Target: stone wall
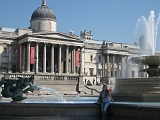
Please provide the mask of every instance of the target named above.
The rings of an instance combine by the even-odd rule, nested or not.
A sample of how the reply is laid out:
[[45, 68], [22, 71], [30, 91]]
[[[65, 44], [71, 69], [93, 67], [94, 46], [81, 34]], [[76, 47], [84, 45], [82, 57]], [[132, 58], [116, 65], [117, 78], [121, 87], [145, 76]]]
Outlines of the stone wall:
[[[59, 120], [101, 120], [101, 109], [99, 104], [93, 103], [33, 103], [0, 103], [0, 119], [5, 120], [15, 119], [18, 120], [24, 119], [31, 120], [36, 120], [34, 119], [42, 120], [46, 119], [47, 120], [54, 120], [52, 119]], [[160, 116], [160, 110], [159, 112], [160, 107], [156, 106], [135, 105], [127, 104], [111, 104], [108, 109], [108, 118], [107, 120], [153, 120], [159, 120]]]

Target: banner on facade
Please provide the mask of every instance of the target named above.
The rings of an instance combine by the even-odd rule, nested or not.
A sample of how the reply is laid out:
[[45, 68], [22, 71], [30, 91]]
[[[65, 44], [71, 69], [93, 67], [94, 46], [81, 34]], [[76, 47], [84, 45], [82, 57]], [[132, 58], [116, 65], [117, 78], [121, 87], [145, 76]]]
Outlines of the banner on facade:
[[34, 64], [35, 62], [34, 63], [35, 59], [34, 61], [35, 55], [35, 47], [30, 47], [30, 64]]
[[76, 66], [79, 67], [79, 62], [80, 58], [79, 60], [80, 56], [80, 52], [78, 51], [76, 51]]

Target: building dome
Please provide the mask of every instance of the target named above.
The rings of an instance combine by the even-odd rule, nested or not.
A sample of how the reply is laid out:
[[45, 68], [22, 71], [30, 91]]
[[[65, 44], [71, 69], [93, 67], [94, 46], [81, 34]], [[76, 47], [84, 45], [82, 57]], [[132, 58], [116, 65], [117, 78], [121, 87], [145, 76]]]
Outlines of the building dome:
[[145, 49], [146, 45], [146, 41], [145, 43], [146, 39], [145, 41], [145, 36], [142, 34], [139, 39], [139, 44], [141, 48], [141, 49]]
[[37, 8], [33, 13], [31, 17], [31, 21], [38, 19], [49, 19], [57, 21], [56, 20], [56, 16], [52, 10], [48, 7], [46, 5], [42, 5], [42, 6]]
[[57, 29], [57, 25], [56, 16], [52, 10], [48, 7], [46, 5], [46, 0], [42, 0], [42, 5], [36, 9], [33, 13], [31, 17], [30, 23], [30, 27], [33, 31], [34, 32], [41, 32], [45, 31], [43, 32], [50, 31], [56, 31]]

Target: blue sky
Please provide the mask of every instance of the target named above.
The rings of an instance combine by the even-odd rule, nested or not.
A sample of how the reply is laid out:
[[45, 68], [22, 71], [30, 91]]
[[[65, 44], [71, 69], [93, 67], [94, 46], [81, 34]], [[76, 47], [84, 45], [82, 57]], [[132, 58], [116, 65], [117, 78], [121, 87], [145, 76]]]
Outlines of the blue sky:
[[[74, 31], [74, 34], [80, 35], [80, 31], [86, 30], [89, 31], [91, 30], [93, 34], [93, 39], [100, 40], [106, 40], [121, 43], [128, 43], [133, 44], [134, 42], [138, 42], [138, 39], [135, 39], [134, 33], [136, 24], [138, 19], [142, 16], [148, 17], [151, 10], [155, 11], [155, 19], [156, 21], [160, 12], [160, 0], [47, 0], [47, 6], [53, 10], [56, 15], [58, 24], [57, 27], [58, 31], [66, 33], [69, 33], [70, 30]], [[30, 19], [32, 14], [34, 10], [42, 4], [42, 0], [1, 0], [0, 9], [0, 27], [19, 28], [28, 28], [30, 24]], [[158, 35], [157, 40], [157, 45], [160, 44], [160, 24], [159, 26]], [[160, 51], [160, 46], [158, 45], [157, 47]]]

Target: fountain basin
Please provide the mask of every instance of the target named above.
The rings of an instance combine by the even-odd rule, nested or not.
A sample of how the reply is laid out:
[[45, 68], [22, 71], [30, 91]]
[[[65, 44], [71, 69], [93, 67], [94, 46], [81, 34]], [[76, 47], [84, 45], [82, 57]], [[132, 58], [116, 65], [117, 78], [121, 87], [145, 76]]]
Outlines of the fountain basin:
[[114, 99], [114, 100], [119, 101], [125, 101], [142, 102], [159, 102], [160, 100], [160, 78], [124, 78], [122, 79], [116, 79], [116, 82], [114, 91], [112, 95]]
[[155, 56], [157, 55], [153, 56], [145, 56], [133, 57], [132, 60], [134, 63], [141, 64], [139, 63], [146, 65], [150, 65], [155, 66], [160, 65], [160, 56]]
[[[32, 103], [0, 103], [0, 119], [5, 120], [9, 120], [13, 119], [20, 120], [24, 119], [31, 120], [36, 120], [34, 119], [41, 120], [90, 120], [100, 120], [101, 118], [101, 109], [99, 104], [93, 103], [86, 103], [80, 104], [82, 103], [74, 104], [69, 104], [63, 103], [65, 104], [59, 103]], [[108, 112], [108, 120], [117, 120], [120, 118], [124, 120], [151, 120], [159, 120], [160, 116], [160, 107], [158, 106], [149, 106], [134, 104], [130, 104], [116, 103], [110, 105], [107, 112]]]
[[139, 71], [144, 72], [148, 72], [146, 73], [150, 76], [148, 77], [159, 77], [160, 75], [160, 67], [159, 69], [160, 61], [160, 56], [141, 56], [137, 57], [134, 57], [130, 60], [133, 60], [131, 61], [137, 64], [147, 65], [149, 67], [147, 68]]
[[4, 119], [2, 120], [8, 119], [6, 120], [14, 119], [18, 120], [19, 119], [24, 119], [24, 118], [28, 120], [33, 119], [31, 120], [35, 119], [42, 120], [40, 119], [55, 120], [80, 120], [84, 119], [91, 120], [99, 120], [99, 119], [101, 116], [101, 111], [100, 106], [99, 104], [89, 103], [0, 103], [0, 119]]

